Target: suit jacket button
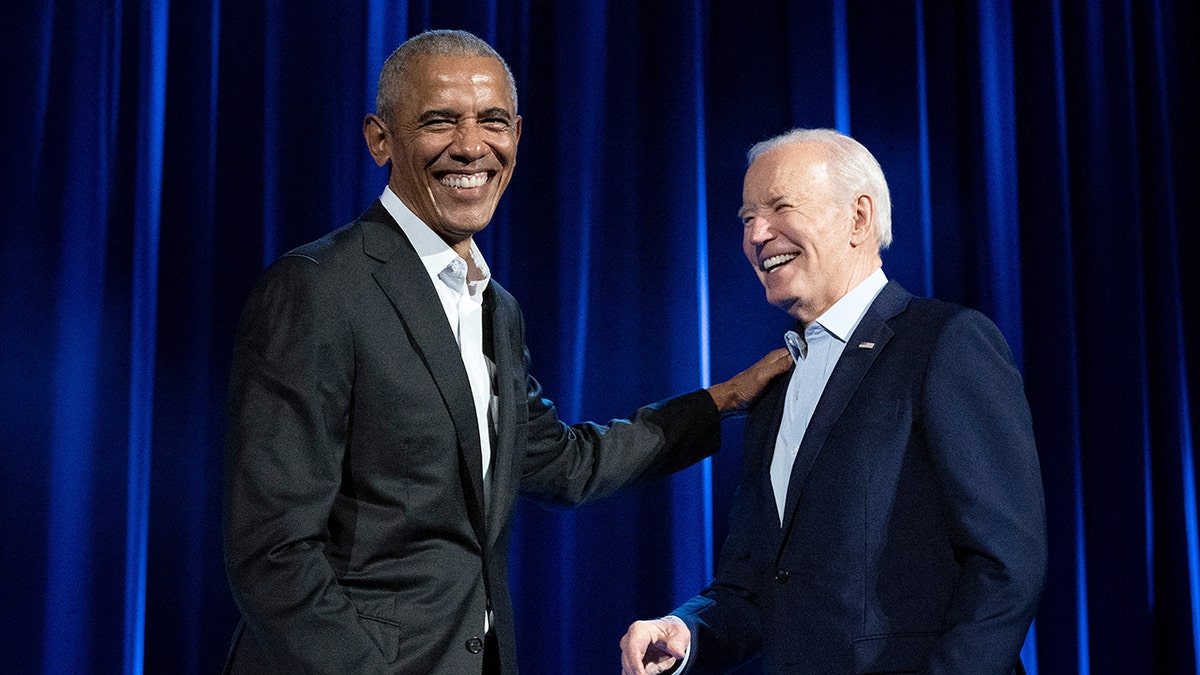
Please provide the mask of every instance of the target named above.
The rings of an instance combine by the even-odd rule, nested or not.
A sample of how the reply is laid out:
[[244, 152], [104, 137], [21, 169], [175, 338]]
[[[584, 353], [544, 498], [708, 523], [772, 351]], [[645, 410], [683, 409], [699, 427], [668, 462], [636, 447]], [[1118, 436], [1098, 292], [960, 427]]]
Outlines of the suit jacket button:
[[484, 649], [484, 641], [478, 636], [469, 638], [466, 642], [466, 649], [472, 654], [478, 654]]
[[789, 578], [789, 572], [785, 569], [779, 569], [775, 575], [775, 579], [778, 583], [782, 584], [787, 582]]

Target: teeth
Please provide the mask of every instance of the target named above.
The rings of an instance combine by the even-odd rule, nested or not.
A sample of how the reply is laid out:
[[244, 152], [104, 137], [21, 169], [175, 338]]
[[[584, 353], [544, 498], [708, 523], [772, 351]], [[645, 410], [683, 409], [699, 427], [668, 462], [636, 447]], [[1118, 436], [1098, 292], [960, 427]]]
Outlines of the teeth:
[[482, 186], [488, 182], [488, 176], [486, 172], [482, 172], [470, 175], [453, 174], [443, 177], [440, 182], [447, 187], [462, 189], [473, 188]]
[[761, 269], [766, 272], [769, 272], [778, 267], [796, 258], [797, 254], [781, 254], [765, 259], [761, 264]]

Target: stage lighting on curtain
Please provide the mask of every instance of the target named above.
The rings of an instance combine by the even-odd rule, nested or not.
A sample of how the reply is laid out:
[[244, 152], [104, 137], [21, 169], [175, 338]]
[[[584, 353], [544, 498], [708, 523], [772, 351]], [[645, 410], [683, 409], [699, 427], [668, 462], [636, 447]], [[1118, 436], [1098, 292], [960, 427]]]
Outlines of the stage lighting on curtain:
[[153, 427], [160, 227], [163, 174], [168, 28], [168, 2], [154, 2], [143, 6], [140, 19], [142, 43], [138, 61], [140, 89], [137, 137], [137, 161], [134, 214], [134, 238], [131, 312], [129, 441], [125, 573], [125, 672], [141, 674], [144, 664], [143, 648], [146, 629], [146, 590]]
[[[672, 361], [671, 389], [681, 391], [711, 384], [708, 247], [705, 99], [705, 19], [703, 2], [692, 0], [679, 14], [680, 34], [675, 38], [683, 56], [680, 67], [679, 136], [669, 141], [680, 149], [682, 174], [691, 178], [677, 186], [680, 204], [672, 228], [670, 251], [676, 252], [673, 266], [691, 278], [687, 283], [680, 273], [680, 283], [674, 284], [670, 303], [671, 311], [679, 313], [680, 330], [672, 348], [680, 356]], [[712, 460], [706, 459], [698, 465], [671, 477], [673, 547], [673, 603], [681, 604], [705, 586], [713, 577], [714, 542], [712, 534]], [[687, 330], [689, 318], [695, 332]]]
[[[42, 38], [48, 45], [70, 44], [66, 64], [48, 64], [54, 94], [40, 113], [64, 115], [60, 124], [48, 125], [46, 132], [54, 132], [43, 147], [52, 153], [61, 142], [71, 147], [73, 164], [88, 170], [37, 187], [52, 214], [47, 214], [48, 227], [61, 226], [57, 278], [58, 298], [51, 308], [56, 326], [52, 360], [53, 399], [46, 420], [50, 426], [47, 519], [45, 523], [47, 540], [42, 664], [46, 672], [86, 672], [100, 666], [94, 655], [100, 641], [92, 619], [107, 614], [95, 606], [96, 586], [105, 583], [95, 557], [96, 547], [107, 546], [97, 529], [109, 523], [92, 509], [108, 487], [97, 483], [104, 474], [105, 446], [120, 441], [101, 430], [108, 424], [97, 401], [103, 392], [106, 313], [115, 310], [106, 303], [107, 244], [117, 149], [117, 119], [121, 56], [119, 11], [98, 7], [81, 7], [69, 17], [54, 17]], [[90, 106], [68, 111], [53, 105], [64, 100], [92, 102]], [[46, 171], [59, 169], [47, 160]]]
[[[1189, 263], [1200, 237], [1186, 218], [1199, 185], [1197, 5], [1183, 0], [1095, 3], [921, 0], [883, 3], [708, 0], [541, 0], [221, 2], [217, 0], [13, 3], [0, 26], [0, 56], [9, 67], [10, 98], [2, 108], [4, 228], [0, 228], [0, 410], [4, 411], [0, 504], [15, 532], [0, 549], [6, 588], [0, 652], [12, 672], [214, 672], [237, 620], [222, 565], [219, 502], [227, 376], [238, 313], [264, 263], [353, 219], [377, 197], [386, 179], [362, 146], [361, 117], [372, 110], [378, 67], [397, 44], [424, 28], [466, 28], [492, 42], [510, 63], [521, 91], [521, 164], [481, 245], [495, 275], [523, 304], [534, 373], [570, 422], [625, 415], [639, 404], [726, 378], [778, 343], [788, 318], [762, 301], [762, 289], [742, 257], [736, 220], [747, 146], [794, 126], [829, 126], [853, 133], [879, 156], [893, 189], [897, 241], [884, 255], [887, 273], [916, 291], [975, 307], [997, 321], [1024, 369], [1046, 488], [1051, 571], [1025, 664], [1031, 672], [1195, 672], [1200, 648], [1200, 552], [1194, 443], [1200, 267]], [[578, 673], [610, 670], [618, 637], [631, 620], [666, 613], [709, 581], [740, 465], [737, 421], [713, 463], [566, 514], [521, 506], [511, 558], [522, 666], [536, 674], [541, 656]]]

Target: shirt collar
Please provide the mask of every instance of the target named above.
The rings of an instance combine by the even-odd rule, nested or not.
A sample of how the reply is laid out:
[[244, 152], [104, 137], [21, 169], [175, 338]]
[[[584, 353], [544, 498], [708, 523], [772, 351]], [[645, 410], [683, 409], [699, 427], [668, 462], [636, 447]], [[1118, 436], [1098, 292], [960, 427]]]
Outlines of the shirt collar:
[[814, 321], [842, 342], [846, 342], [879, 292], [888, 283], [882, 268], [878, 268], [870, 275], [854, 287]]
[[785, 344], [793, 359], [799, 361], [806, 353], [806, 338], [813, 332], [823, 330], [842, 343], [846, 342], [877, 295], [887, 283], [887, 278], [880, 267], [849, 291], [807, 327], [804, 339], [796, 331], [788, 331], [785, 335]]
[[[466, 265], [459, 255], [432, 229], [417, 217], [389, 187], [385, 187], [379, 201], [398, 224], [413, 246], [428, 274], [435, 282], [439, 280], [457, 292], [461, 292], [465, 283]], [[475, 264], [483, 274], [483, 279], [472, 284], [472, 294], [482, 292], [490, 281], [490, 270], [473, 238], [470, 244], [470, 252]]]

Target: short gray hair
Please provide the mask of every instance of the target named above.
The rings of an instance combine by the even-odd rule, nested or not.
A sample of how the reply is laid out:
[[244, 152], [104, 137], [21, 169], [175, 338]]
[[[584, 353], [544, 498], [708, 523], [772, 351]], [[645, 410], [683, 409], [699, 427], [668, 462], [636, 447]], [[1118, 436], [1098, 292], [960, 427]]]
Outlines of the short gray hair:
[[410, 38], [393, 51], [382, 66], [377, 85], [376, 112], [388, 125], [394, 122], [391, 118], [403, 89], [413, 63], [419, 56], [441, 56], [489, 57], [497, 60], [503, 68], [507, 79], [514, 107], [513, 114], [517, 114], [517, 91], [514, 77], [508, 65], [496, 50], [485, 41], [471, 33], [459, 30], [433, 30], [423, 32]]
[[836, 189], [842, 192], [845, 198], [852, 199], [859, 194], [867, 194], [872, 198], [875, 208], [875, 230], [879, 240], [881, 249], [886, 249], [892, 240], [890, 192], [882, 169], [875, 157], [858, 141], [833, 129], [808, 129], [798, 128], [758, 143], [751, 147], [747, 153], [748, 163], [752, 163], [762, 155], [786, 145], [802, 143], [816, 143], [825, 149], [829, 160], [830, 175]]

